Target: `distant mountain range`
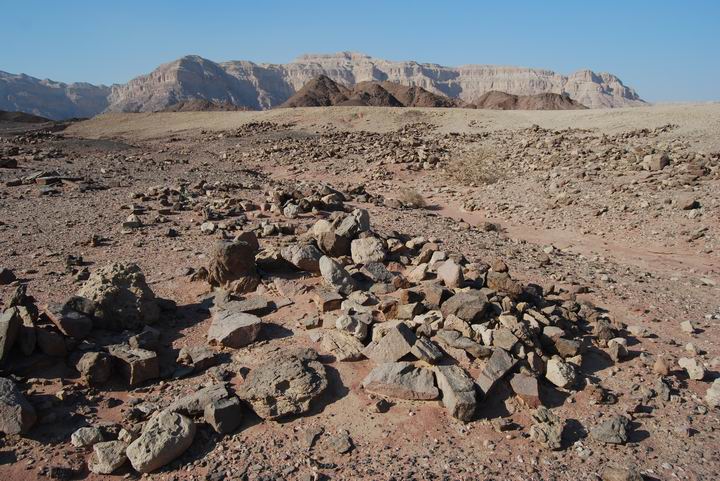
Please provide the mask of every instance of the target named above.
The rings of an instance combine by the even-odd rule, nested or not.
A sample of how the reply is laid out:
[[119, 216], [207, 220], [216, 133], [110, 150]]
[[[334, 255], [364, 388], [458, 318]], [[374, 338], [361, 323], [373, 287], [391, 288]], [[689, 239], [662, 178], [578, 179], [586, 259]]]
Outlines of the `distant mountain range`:
[[346, 88], [353, 88], [361, 82], [385, 82], [419, 87], [433, 94], [461, 100], [466, 103], [474, 103], [488, 92], [497, 91], [520, 96], [529, 96], [546, 93], [565, 94], [582, 105], [592, 108], [609, 108], [641, 105], [646, 104], [633, 89], [626, 86], [615, 75], [582, 70], [565, 77], [550, 70], [482, 65], [447, 67], [435, 64], [423, 64], [411, 61], [397, 62], [373, 58], [364, 54], [344, 52], [330, 55], [305, 55], [288, 64], [258, 64], [247, 61], [214, 62], [198, 56], [187, 56], [160, 66], [151, 73], [137, 77], [127, 83], [110, 86], [75, 83], [69, 84], [0, 72], [0, 110], [21, 111], [56, 119], [91, 116], [104, 112], [142, 112], [166, 110], [175, 104], [197, 100], [252, 109], [267, 109], [280, 106], [312, 80], [324, 75]]

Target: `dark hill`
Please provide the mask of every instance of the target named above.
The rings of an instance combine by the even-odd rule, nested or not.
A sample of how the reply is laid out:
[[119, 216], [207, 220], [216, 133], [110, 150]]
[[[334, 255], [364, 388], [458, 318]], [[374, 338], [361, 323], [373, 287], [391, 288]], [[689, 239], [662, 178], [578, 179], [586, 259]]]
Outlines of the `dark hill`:
[[571, 99], [567, 94], [545, 93], [534, 95], [516, 95], [498, 91], [489, 91], [482, 95], [474, 104], [470, 105], [470, 108], [504, 110], [569, 110], [586, 109], [587, 107]]

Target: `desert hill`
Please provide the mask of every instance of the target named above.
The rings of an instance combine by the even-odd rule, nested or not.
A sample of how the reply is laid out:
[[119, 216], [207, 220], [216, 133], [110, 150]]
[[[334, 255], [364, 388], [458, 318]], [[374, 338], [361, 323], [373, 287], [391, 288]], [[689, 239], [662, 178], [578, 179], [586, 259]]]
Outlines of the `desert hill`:
[[497, 91], [491, 91], [484, 94], [470, 106], [473, 108], [504, 110], [573, 110], [586, 109], [587, 107], [572, 99], [567, 94], [546, 93], [531, 95], [515, 95]]
[[460, 106], [461, 102], [429, 92], [419, 87], [410, 87], [390, 82], [360, 82], [352, 88], [346, 87], [334, 81], [325, 75], [321, 75], [315, 79], [311, 80], [280, 107], [355, 106], [412, 107], [443, 107]]

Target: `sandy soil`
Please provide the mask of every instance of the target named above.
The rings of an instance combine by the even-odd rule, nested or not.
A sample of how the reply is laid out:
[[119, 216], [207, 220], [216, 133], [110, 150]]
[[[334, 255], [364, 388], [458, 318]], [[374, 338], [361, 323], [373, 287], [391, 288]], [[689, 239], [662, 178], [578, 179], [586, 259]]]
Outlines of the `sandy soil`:
[[[558, 177], [577, 191], [578, 202], [550, 208], [542, 187], [548, 174], [563, 165], [508, 176], [493, 184], [460, 185], [447, 175], [442, 165], [484, 141], [474, 137], [465, 145], [444, 134], [525, 133], [533, 124], [549, 130], [584, 129], [597, 136], [676, 125], [646, 140], [656, 146], [679, 145], [681, 150], [712, 154], [720, 151], [720, 104], [658, 106], [628, 109], [542, 112], [515, 112], [448, 109], [333, 108], [276, 110], [265, 112], [199, 112], [106, 115], [72, 125], [58, 136], [42, 136], [25, 141], [8, 136], [0, 139], [27, 150], [16, 169], [0, 169], [2, 183], [42, 170], [55, 170], [98, 183], [102, 190], [80, 190], [68, 184], [49, 194], [33, 183], [0, 188], [0, 266], [12, 269], [41, 303], [63, 300], [81, 285], [64, 267], [66, 255], [81, 255], [90, 270], [119, 259], [139, 263], [157, 294], [178, 302], [177, 318], [162, 323], [170, 350], [203, 343], [210, 316], [201, 301], [209, 290], [205, 283], [192, 282], [182, 269], [205, 266], [212, 243], [220, 236], [200, 233], [201, 214], [190, 210], [154, 222], [157, 205], [136, 195], [157, 184], [235, 182], [237, 197], [262, 203], [267, 188], [323, 181], [342, 189], [362, 182], [369, 193], [396, 199], [401, 186], [420, 191], [430, 206], [425, 210], [367, 203], [375, 229], [441, 238], [446, 250], [460, 252], [475, 262], [503, 258], [516, 279], [578, 291], [577, 297], [608, 310], [616, 321], [644, 327], [653, 335], [633, 339], [631, 360], [614, 365], [588, 358], [585, 373], [619, 396], [617, 405], [596, 405], [586, 390], [564, 392], [553, 405], [573, 427], [563, 451], [549, 451], [527, 439], [531, 411], [506, 391], [484, 404], [481, 419], [466, 425], [449, 417], [439, 403], [399, 401], [384, 415], [369, 411], [373, 399], [358, 386], [373, 364], [369, 361], [328, 364], [336, 377], [332, 391], [311, 414], [282, 423], [264, 422], [250, 414], [236, 434], [221, 437], [203, 428], [190, 451], [149, 479], [311, 479], [319, 473], [331, 479], [439, 479], [596, 480], [606, 464], [637, 465], [647, 479], [715, 480], [720, 469], [720, 416], [701, 400], [720, 367], [720, 309], [719, 178], [711, 174], [691, 184], [637, 182], [643, 172], [602, 170], [600, 176], [578, 181], [584, 163], [573, 164]], [[83, 390], [72, 367], [57, 366], [54, 373], [31, 365], [31, 399], [36, 403], [62, 388], [73, 394], [64, 401], [52, 400], [39, 414], [55, 414], [27, 439], [5, 437], [0, 443], [0, 472], [13, 479], [39, 479], [48, 466], [73, 466], [85, 479], [102, 479], [83, 470], [88, 453], [68, 445], [69, 434], [86, 423], [123, 424], [130, 397], [154, 406], [213, 381], [209, 373], [170, 382], [151, 383], [138, 389]], [[259, 359], [292, 345], [315, 345], [298, 321], [314, 311], [307, 295], [292, 295], [294, 303], [267, 317], [283, 333], [230, 355], [236, 364], [252, 368]], [[447, 157], [434, 169], [411, 168], [410, 164], [368, 160], [401, 126], [428, 123], [427, 144], [446, 146]], [[692, 381], [675, 365], [671, 379], [675, 392], [669, 401], [642, 401], [657, 382], [651, 366], [659, 356], [671, 362], [687, 354], [690, 342], [709, 371], [704, 381]], [[585, 430], [614, 412], [633, 416], [631, 440], [624, 446], [601, 445], [587, 438]], [[374, 132], [385, 135], [367, 144], [367, 155], [339, 153], [307, 162], [317, 145], [344, 144], [322, 136], [330, 132]], [[671, 197], [690, 191], [702, 205], [697, 218], [680, 209], [620, 208], [636, 199], [649, 198], [657, 192]], [[121, 230], [130, 203], [147, 205], [146, 226], [127, 234]], [[612, 182], [625, 175], [633, 178], [639, 191], [615, 191], [606, 215], [596, 216]], [[332, 450], [331, 437], [343, 429], [350, 433], [356, 448], [343, 456]], [[302, 433], [318, 426], [326, 431], [314, 449], [305, 448]], [[289, 290], [316, 283], [318, 279], [299, 279], [284, 285]], [[694, 335], [680, 330], [679, 323], [691, 319], [699, 329]], [[468, 199], [482, 199], [483, 207], [471, 212], [463, 208]], [[271, 152], [288, 139], [298, 139], [290, 151]], [[92, 234], [108, 239], [99, 248], [87, 245]], [[110, 478], [137, 477], [127, 466]], [[272, 287], [266, 293], [277, 300], [289, 296]], [[704, 228], [701, 240], [689, 242], [687, 236]], [[315, 219], [308, 215], [292, 222], [309, 225]], [[521, 205], [517, 210], [499, 208], [509, 201]], [[256, 122], [271, 122], [270, 130], [253, 127]], [[177, 238], [164, 235], [171, 226], [181, 234]], [[9, 295], [13, 286], [0, 286], [2, 297]], [[260, 221], [264, 214], [250, 212], [250, 221]], [[58, 156], [32, 154], [60, 149]], [[288, 222], [274, 214], [270, 221]], [[502, 149], [503, 137], [492, 148]]]

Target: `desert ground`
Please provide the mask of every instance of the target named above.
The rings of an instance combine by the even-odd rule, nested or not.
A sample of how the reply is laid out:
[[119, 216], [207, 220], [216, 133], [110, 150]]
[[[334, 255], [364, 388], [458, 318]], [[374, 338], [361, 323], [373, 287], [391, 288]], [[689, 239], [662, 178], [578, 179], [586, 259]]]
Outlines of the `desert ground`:
[[[38, 479], [351, 480], [716, 480], [720, 469], [720, 103], [551, 112], [362, 107], [276, 109], [262, 112], [181, 112], [103, 115], [66, 126], [12, 124], [0, 127], [0, 216], [0, 293], [6, 313], [20, 305], [29, 313], [33, 346], [2, 344], [3, 376], [12, 380], [36, 414], [32, 428], [0, 438], [0, 473], [13, 480]], [[73, 295], [102, 295], [102, 276], [113, 263], [137, 264], [147, 284], [132, 296], [149, 296], [159, 312], [149, 331], [142, 324], [120, 322], [127, 312], [57, 312]], [[267, 414], [268, 398], [250, 392], [262, 369], [280, 366], [287, 358], [322, 371], [318, 392], [304, 392], [311, 402], [292, 400], [288, 415]], [[140, 461], [124, 459], [124, 446], [137, 444], [161, 412], [191, 424], [192, 435], [178, 434], [189, 442], [157, 467], [137, 470]], [[440, 358], [417, 355], [417, 343], [392, 358], [418, 377], [394, 383], [367, 382], [389, 359], [376, 354], [391, 336], [404, 331], [432, 343]], [[262, 321], [242, 346], [208, 337], [213, 323], [224, 314], [250, 310]], [[258, 239], [247, 277], [222, 278], [217, 243], [251, 245]], [[123, 448], [111, 474], [103, 472], [93, 442], [71, 442], [72, 434], [88, 426]], [[156, 374], [135, 383], [109, 345], [139, 350], [157, 359]], [[80, 361], [90, 353], [110, 354], [111, 373], [98, 383]], [[469, 319], [442, 306], [461, 295], [481, 295], [482, 308]], [[232, 397], [238, 422], [225, 431], [209, 417]], [[453, 366], [480, 386], [441, 385], [438, 368]], [[74, 316], [91, 319], [96, 328], [77, 336], [66, 331]], [[496, 353], [511, 358], [514, 365], [493, 373]], [[435, 394], [419, 393], [417, 382], [429, 374]], [[224, 390], [219, 399], [186, 400], [214, 389]], [[464, 348], [447, 340], [449, 330], [465, 340]], [[532, 385], [531, 394], [515, 386], [520, 376]], [[468, 405], [465, 411], [452, 410], [458, 394]], [[28, 298], [18, 299], [18, 286], [26, 286]], [[334, 292], [333, 304], [317, 300]]]

